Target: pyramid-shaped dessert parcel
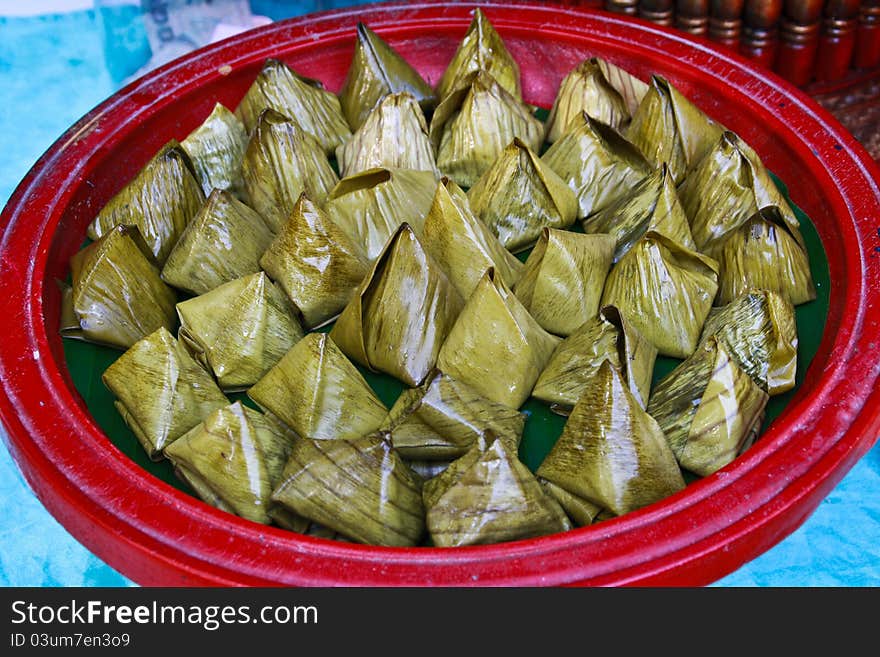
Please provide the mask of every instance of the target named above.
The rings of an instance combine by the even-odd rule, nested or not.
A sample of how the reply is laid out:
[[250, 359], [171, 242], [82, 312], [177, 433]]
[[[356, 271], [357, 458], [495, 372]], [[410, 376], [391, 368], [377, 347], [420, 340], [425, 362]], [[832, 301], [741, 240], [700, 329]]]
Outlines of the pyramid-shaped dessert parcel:
[[254, 384], [304, 335], [295, 309], [281, 290], [261, 271], [224, 284], [206, 293], [176, 304], [181, 321], [180, 338], [195, 356], [215, 377], [223, 390], [242, 390]]
[[268, 524], [272, 521], [267, 512], [271, 494], [277, 484], [292, 447], [293, 435], [279, 424], [268, 419], [262, 413], [237, 402], [216, 410], [202, 422], [166, 448], [165, 455], [172, 462], [179, 477], [189, 484], [204, 502], [258, 523]]
[[421, 75], [377, 34], [362, 22], [358, 22], [354, 54], [339, 95], [342, 108], [350, 126], [356, 131], [361, 128], [367, 116], [384, 97], [393, 94], [408, 94], [418, 103], [424, 113], [432, 110], [437, 101], [434, 91]]
[[437, 360], [438, 369], [471, 386], [485, 397], [513, 408], [519, 408], [530, 395], [535, 382], [550, 358], [555, 347], [561, 340], [545, 331], [490, 267], [479, 281], [443, 345]]
[[212, 377], [165, 328], [161, 328], [133, 345], [104, 371], [102, 381], [118, 400], [113, 403], [152, 460], [161, 460], [165, 448], [198, 424], [214, 411], [230, 404]]
[[225, 190], [241, 199], [246, 198], [241, 175], [241, 164], [248, 138], [246, 129], [240, 119], [224, 105], [218, 101], [208, 117], [182, 141], [181, 145], [190, 157], [196, 174], [205, 195], [209, 196], [214, 189]]
[[334, 318], [346, 305], [369, 270], [365, 252], [330, 218], [324, 210], [303, 193], [285, 223], [260, 258], [261, 267], [284, 291], [302, 314], [306, 328], [315, 328]]
[[435, 366], [438, 354], [463, 305], [463, 300], [441, 269], [423, 247], [410, 226], [404, 223], [391, 238], [370, 272], [336, 322], [330, 334], [341, 350], [354, 360], [374, 371], [384, 372], [411, 386], [419, 386]]
[[451, 547], [502, 542], [528, 538], [568, 530], [572, 526], [564, 511], [554, 498], [548, 495], [530, 470], [517, 458], [516, 450], [503, 440], [489, 433], [481, 439], [485, 443], [476, 445], [442, 473], [425, 483], [423, 497], [426, 510], [426, 525], [433, 544], [440, 547]]
[[558, 440], [536, 471], [536, 475], [616, 515], [623, 515], [671, 495], [685, 488], [683, 476], [673, 453], [658, 423], [643, 410], [631, 393], [619, 370], [606, 361], [592, 379], [572, 411]]
[[262, 409], [276, 417], [302, 437], [317, 440], [355, 438], [374, 432], [380, 427], [389, 411], [378, 398], [357, 368], [336, 345], [327, 333], [308, 333], [287, 352], [281, 360], [247, 391], [248, 396]]
[[333, 530], [352, 540], [373, 545], [403, 547], [417, 545], [424, 533], [424, 513], [419, 480], [393, 449], [386, 435], [373, 434], [351, 439], [323, 440], [300, 439], [295, 441], [287, 464], [272, 497], [274, 503]]

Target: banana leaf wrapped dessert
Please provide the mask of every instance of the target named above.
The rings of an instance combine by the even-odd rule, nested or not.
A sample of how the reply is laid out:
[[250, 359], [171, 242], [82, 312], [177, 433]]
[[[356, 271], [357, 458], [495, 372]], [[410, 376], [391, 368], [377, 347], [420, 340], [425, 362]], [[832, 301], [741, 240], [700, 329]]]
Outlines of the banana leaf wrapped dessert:
[[519, 66], [508, 50], [500, 36], [479, 7], [474, 12], [474, 17], [466, 33], [436, 86], [436, 94], [441, 101], [461, 87], [467, 85], [469, 76], [477, 71], [485, 71], [494, 78], [509, 94], [518, 99], [522, 98]]
[[587, 217], [582, 223], [585, 233], [611, 234], [615, 237], [614, 262], [618, 261], [648, 230], [660, 234], [690, 250], [696, 250], [688, 218], [680, 202], [672, 176], [665, 164], [639, 182], [627, 193], [597, 212]]
[[186, 227], [166, 260], [161, 273], [163, 280], [176, 288], [195, 295], [203, 294], [225, 283], [260, 271], [260, 258], [273, 239], [273, 233], [259, 214], [226, 190], [215, 189], [199, 211]]
[[318, 440], [344, 438], [357, 438], [375, 431], [381, 426], [389, 411], [378, 398], [355, 366], [326, 333], [308, 333], [294, 346], [246, 393], [260, 408], [276, 417], [301, 437]]
[[521, 277], [512, 289], [524, 306], [545, 330], [556, 335], [568, 336], [590, 319], [597, 315], [606, 277], [611, 266], [614, 247], [614, 237], [606, 234], [593, 234], [589, 235], [551, 228], [544, 228], [536, 245], [528, 257]]
[[120, 225], [112, 229], [74, 255], [70, 262], [72, 286], [62, 286], [61, 336], [68, 337], [125, 349], [161, 327], [173, 332], [177, 325], [175, 306], [177, 299], [174, 290], [162, 281], [159, 269], [148, 247], [143, 241], [136, 227]]
[[362, 247], [371, 263], [375, 260], [393, 235], [403, 223], [407, 223], [420, 235], [424, 218], [431, 205], [436, 184], [433, 172], [404, 169], [373, 168], [342, 179], [330, 192], [326, 199], [325, 210], [336, 223], [354, 242]]
[[324, 211], [303, 193], [286, 222], [264, 252], [259, 262], [263, 269], [288, 296], [302, 314], [304, 327], [311, 329], [320, 326], [332, 319], [344, 308], [369, 270], [366, 254]]
[[647, 407], [657, 352], [656, 347], [641, 335], [637, 329], [614, 306], [605, 306], [597, 316], [587, 321], [558, 345], [536, 382], [532, 394], [535, 398], [550, 404], [553, 411], [564, 415], [568, 415], [603, 362], [607, 361], [620, 371], [633, 397], [642, 408]]
[[686, 248], [657, 232], [649, 231], [613, 266], [607, 278], [601, 304], [615, 306], [643, 336], [656, 346], [660, 355], [686, 359], [695, 350], [705, 321], [718, 291], [718, 265], [715, 260]]
[[374, 371], [384, 372], [411, 386], [419, 386], [435, 366], [440, 348], [459, 314], [464, 302], [443, 271], [425, 250], [410, 226], [405, 223], [394, 234], [366, 277], [332, 328], [330, 335], [341, 350], [351, 358]]
[[419, 104], [424, 112], [430, 112], [437, 102], [434, 91], [421, 75], [378, 35], [362, 22], [358, 22], [354, 55], [341, 89], [338, 94], [343, 113], [352, 129], [359, 130], [367, 116], [380, 100], [390, 94], [408, 94]]
[[709, 336], [692, 355], [655, 385], [647, 411], [657, 421], [682, 468], [701, 476], [709, 475], [728, 464], [752, 443], [760, 428], [769, 396], [748, 374], [738, 367], [725, 346], [713, 336]]
[[297, 439], [294, 444], [278, 485], [272, 495], [272, 501], [358, 542], [374, 545], [404, 547], [417, 545], [424, 533], [424, 510], [421, 494], [421, 482], [396, 453], [387, 437], [380, 433], [355, 438], [330, 440]]
[[188, 155], [176, 140], [171, 140], [163, 146], [135, 176], [106, 203], [88, 226], [87, 234], [90, 239], [97, 240], [118, 225], [135, 225], [160, 266], [164, 264], [165, 260], [182, 232], [204, 203], [205, 197]]
[[339, 179], [316, 139], [304, 131], [297, 122], [269, 108], [261, 113], [249, 141], [242, 163], [242, 170], [245, 186], [252, 206], [264, 219], [273, 232], [277, 232], [287, 219], [300, 195], [304, 192], [317, 203], [323, 203]]
[[521, 140], [515, 138], [504, 149], [498, 157], [469, 190], [468, 195], [472, 210], [486, 223], [504, 246], [512, 252], [522, 251], [535, 243], [545, 227], [568, 228], [574, 223], [578, 210], [578, 203], [575, 195], [563, 179], [559, 176], [537, 156], [535, 150]]
[[242, 121], [250, 135], [256, 127], [261, 113], [268, 108], [296, 121], [301, 129], [315, 138], [327, 156], [332, 155], [337, 147], [351, 136], [351, 129], [344, 116], [339, 99], [335, 94], [325, 89], [320, 81], [302, 77], [280, 60], [270, 58], [266, 60], [261, 70], [237, 106], [235, 112]]
[[619, 516], [656, 502], [685, 488], [682, 472], [659, 425], [638, 403], [619, 370], [606, 361], [598, 369], [574, 407], [558, 440], [536, 471], [537, 476], [588, 502]]
[[561, 339], [545, 331], [529, 313], [491, 267], [484, 274], [474, 289], [442, 346], [437, 361], [440, 370], [458, 380], [468, 384], [483, 396], [512, 408], [519, 408], [530, 395], [535, 382]]
[[453, 547], [511, 541], [565, 531], [572, 527], [563, 509], [544, 489], [532, 473], [518, 458], [515, 450], [505, 441], [489, 433], [480, 439], [488, 444], [474, 446], [463, 456], [455, 461], [442, 473], [424, 484], [423, 497], [426, 514], [426, 525], [433, 545], [440, 547]]
[[728, 234], [743, 225], [761, 208], [775, 205], [801, 248], [805, 248], [798, 221], [791, 207], [774, 183], [755, 152], [733, 132], [725, 131], [715, 145], [695, 166], [678, 190], [682, 205], [691, 222], [691, 229], [698, 249], [713, 257]]
[[650, 90], [645, 94], [624, 135], [657, 167], [666, 162], [677, 185], [682, 182], [690, 169], [716, 144], [725, 128], [711, 119], [663, 77], [654, 74], [651, 79]]
[[347, 177], [372, 168], [399, 168], [431, 171], [439, 179], [439, 175], [424, 115], [415, 97], [406, 92], [387, 94], [371, 109], [351, 138], [337, 148], [336, 154], [341, 176]]
[[605, 510], [598, 506], [541, 477], [536, 477], [539, 483], [549, 496], [556, 500], [571, 521], [574, 526], [588, 526], [599, 519], [601, 514], [609, 514]]
[[629, 123], [630, 115], [625, 101], [621, 95], [607, 80], [596, 58], [588, 58], [581, 62], [564, 77], [558, 89], [546, 123], [545, 141], [552, 144], [558, 140], [569, 128], [573, 120], [579, 119], [581, 115], [585, 114], [617, 130], [621, 130]]
[[594, 59], [608, 83], [618, 92], [623, 99], [630, 117], [636, 112], [642, 100], [650, 89], [650, 85], [626, 70], [600, 57], [595, 57]]
[[165, 328], [161, 328], [134, 344], [102, 373], [102, 381], [116, 398], [114, 405], [152, 460], [162, 460], [164, 449], [200, 423], [216, 410], [227, 406], [229, 402], [212, 377], [189, 353], [184, 346]]
[[571, 122], [568, 129], [542, 156], [541, 160], [563, 179], [576, 195], [578, 202], [578, 218], [584, 218], [603, 209], [620, 197], [628, 193], [633, 186], [652, 173], [653, 169], [641, 152], [614, 129], [582, 113]]
[[472, 447], [485, 432], [491, 432], [502, 440], [516, 453], [523, 433], [526, 416], [520, 412], [486, 398], [470, 386], [435, 369], [422, 386], [405, 390], [390, 410], [381, 430], [387, 432], [394, 447], [401, 456], [409, 460], [446, 460], [460, 457]]
[[444, 271], [463, 298], [467, 298], [488, 267], [494, 267], [496, 274], [511, 288], [520, 278], [524, 264], [507, 250], [490, 229], [472, 212], [467, 195], [455, 182], [444, 177], [437, 185], [432, 205], [425, 218], [421, 239], [423, 245]]
[[248, 140], [247, 132], [241, 120], [222, 103], [216, 103], [210, 115], [182, 141], [181, 145], [191, 158], [198, 179], [206, 197], [215, 189], [227, 190], [239, 198], [247, 198], [241, 173], [241, 165]]
[[258, 412], [237, 401], [211, 413], [202, 422], [168, 446], [164, 454], [172, 463], [178, 476], [190, 486], [202, 500], [211, 505], [257, 523], [269, 524], [273, 521], [267, 513], [271, 495], [287, 462], [294, 437]]
[[798, 338], [794, 306], [777, 292], [757, 289], [742, 294], [726, 305], [713, 307], [704, 324], [701, 343], [713, 337], [723, 346], [737, 365], [771, 396], [793, 389], [796, 383]]
[[457, 89], [442, 100], [432, 116], [429, 133], [436, 155], [436, 163], [442, 174], [450, 178], [463, 187], [469, 187], [477, 181], [516, 137], [535, 152], [539, 151], [543, 140], [544, 125], [532, 113], [531, 108], [509, 92], [486, 71], [481, 70], [472, 75]]
[[262, 271], [226, 283], [208, 292], [176, 304], [181, 323], [179, 338], [203, 366], [214, 375], [223, 390], [241, 390], [254, 384], [287, 353], [290, 348], [303, 337], [303, 330], [292, 306], [283, 292]]
[[816, 290], [810, 268], [809, 255], [799, 242], [777, 206], [767, 206], [757, 212], [743, 224], [728, 234], [716, 252], [720, 270], [717, 304], [724, 305], [751, 289], [764, 289], [778, 293], [795, 306], [811, 301], [816, 298]]

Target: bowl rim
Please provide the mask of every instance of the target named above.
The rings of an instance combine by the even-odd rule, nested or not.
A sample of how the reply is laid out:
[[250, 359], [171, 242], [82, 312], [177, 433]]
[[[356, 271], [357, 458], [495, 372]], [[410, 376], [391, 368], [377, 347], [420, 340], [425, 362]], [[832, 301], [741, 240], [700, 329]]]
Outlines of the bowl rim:
[[[490, 3], [421, 2], [416, 4], [386, 3], [312, 14], [263, 26], [195, 51], [133, 82], [96, 107], [62, 135], [26, 174], [2, 212], [0, 314], [7, 327], [7, 343], [0, 353], [0, 419], [7, 431], [7, 446], [38, 498], [73, 536], [119, 572], [144, 585], [354, 585], [703, 585], [726, 575], [793, 532], [880, 435], [880, 361], [869, 358], [880, 342], [880, 289], [868, 283], [880, 279], [880, 230], [873, 224], [880, 215], [880, 171], [865, 149], [826, 111], [803, 92], [743, 58], [700, 39], [643, 21], [592, 9], [516, 2]], [[482, 8], [499, 32], [541, 29], [550, 34], [591, 37], [634, 52], [657, 51], [712, 74], [722, 71], [731, 96], [758, 98], [781, 109], [792, 132], [779, 136], [804, 155], [811, 174], [834, 185], [826, 189], [840, 249], [827, 249], [835, 299], [814, 364], [823, 354], [826, 364], [813, 390], [796, 396], [760, 442], [728, 466], [664, 501], [598, 525], [522, 541], [464, 548], [386, 548], [330, 541], [251, 523], [211, 507], [147, 474], [109, 441], [76, 397], [55, 358], [45, 324], [44, 287], [54, 233], [83, 163], [113, 140], [100, 126], [139, 119], [132, 106], [147, 114], [225, 68], [265, 58], [283, 42], [285, 51], [315, 43], [315, 38], [350, 38], [359, 19], [379, 32], [453, 26], [463, 34], [476, 6]], [[130, 495], [133, 482], [140, 495]]]

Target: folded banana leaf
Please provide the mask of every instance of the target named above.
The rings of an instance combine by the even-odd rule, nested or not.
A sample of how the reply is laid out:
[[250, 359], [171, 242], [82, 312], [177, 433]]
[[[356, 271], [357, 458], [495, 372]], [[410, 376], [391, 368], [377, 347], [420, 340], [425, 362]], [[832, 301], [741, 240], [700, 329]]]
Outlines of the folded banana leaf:
[[615, 263], [648, 231], [659, 233], [689, 250], [696, 250], [688, 218], [679, 199], [672, 176], [665, 164], [639, 182], [629, 191], [602, 209], [583, 220], [582, 225], [586, 233], [610, 234], [615, 238], [614, 259]]
[[614, 129], [582, 113], [570, 123], [568, 130], [541, 156], [542, 161], [563, 179], [576, 195], [578, 202], [578, 218], [584, 218], [601, 210], [629, 192], [633, 186], [652, 173], [653, 168], [636, 148]]
[[473, 185], [494, 162], [514, 139], [518, 138], [536, 153], [543, 142], [544, 125], [532, 113], [531, 109], [515, 96], [510, 94], [497, 80], [482, 69], [470, 76], [464, 84], [441, 101], [431, 119], [429, 133], [436, 156], [436, 163], [442, 173], [464, 188]]
[[682, 472], [659, 425], [640, 405], [633, 395], [619, 370], [606, 361], [599, 367], [572, 411], [558, 440], [539, 467], [536, 474], [575, 496], [620, 516], [665, 498], [685, 488]]
[[450, 460], [412, 460], [403, 458], [412, 471], [424, 481], [437, 476], [448, 468], [452, 461]]
[[466, 33], [436, 86], [436, 95], [442, 101], [462, 86], [468, 84], [468, 77], [475, 72], [484, 71], [496, 79], [498, 83], [517, 99], [522, 99], [521, 89], [520, 70], [516, 61], [509, 52], [500, 36], [479, 7], [474, 12], [474, 17]]
[[330, 191], [325, 206], [327, 213], [352, 240], [363, 248], [370, 262], [375, 261], [387, 243], [403, 223], [407, 223], [420, 235], [425, 217], [432, 203], [436, 182], [432, 172], [403, 169], [373, 168], [343, 179]]
[[404, 59], [379, 36], [362, 22], [358, 22], [354, 54], [339, 95], [343, 112], [350, 126], [355, 130], [359, 129], [370, 112], [382, 98], [390, 94], [407, 93], [419, 104], [424, 112], [430, 112], [436, 104], [436, 97], [432, 88]]
[[644, 96], [624, 135], [657, 167], [666, 162], [677, 185], [683, 181], [687, 173], [719, 139], [724, 129], [721, 125], [711, 119], [662, 76], [653, 75], [649, 91]]
[[261, 113], [268, 108], [288, 117], [319, 142], [324, 153], [328, 156], [332, 155], [337, 147], [351, 136], [351, 130], [346, 120], [338, 96], [325, 89], [320, 81], [301, 76], [281, 61], [271, 58], [267, 60], [236, 108], [235, 113], [241, 119], [249, 134], [256, 128]]
[[685, 358], [695, 351], [703, 326], [719, 287], [719, 266], [715, 260], [677, 244], [660, 233], [649, 231], [612, 267], [606, 280], [601, 305], [614, 305], [643, 336], [657, 347], [659, 355]]
[[176, 304], [181, 323], [179, 338], [206, 369], [214, 374], [220, 387], [225, 391], [242, 390], [256, 383], [304, 334], [295, 309], [282, 291], [261, 271], [224, 284], [208, 292]]
[[551, 495], [547, 494], [530, 470], [517, 458], [516, 451], [498, 437], [486, 446], [476, 446], [436, 477], [424, 483], [423, 496], [426, 512], [426, 525], [433, 544], [439, 547], [452, 547], [505, 542], [570, 530], [571, 524], [563, 509]]
[[261, 113], [249, 141], [242, 163], [243, 180], [252, 206], [264, 219], [273, 232], [277, 233], [292, 211], [300, 195], [304, 192], [321, 205], [339, 180], [316, 139], [301, 129], [297, 122], [269, 108]]
[[75, 254], [70, 261], [72, 286], [62, 285], [61, 336], [126, 349], [162, 326], [172, 332], [178, 324], [174, 308], [177, 298], [174, 290], [163, 282], [155, 260], [136, 227], [119, 225]]
[[472, 209], [489, 227], [507, 249], [513, 252], [521, 251], [535, 244], [545, 227], [568, 228], [574, 223], [578, 210], [578, 202], [574, 193], [562, 178], [540, 159], [529, 145], [515, 138], [481, 176], [469, 191], [468, 196]]
[[203, 294], [222, 284], [260, 271], [260, 258], [273, 239], [273, 233], [258, 213], [225, 190], [215, 189], [200, 210], [186, 227], [169, 255], [161, 272], [163, 280], [179, 289], [195, 295]]
[[357, 369], [326, 333], [308, 333], [290, 349], [274, 367], [273, 366], [246, 394], [264, 410], [272, 414], [303, 438], [317, 439], [358, 438], [380, 428], [389, 411], [378, 398]]
[[467, 298], [488, 267], [494, 267], [498, 276], [510, 287], [516, 283], [523, 271], [523, 263], [505, 248], [491, 230], [472, 212], [467, 195], [455, 182], [444, 177], [437, 185], [432, 204], [425, 219], [421, 240], [425, 248], [439, 264], [463, 298]]
[[543, 329], [491, 267], [484, 274], [472, 292], [440, 351], [437, 362], [440, 370], [456, 379], [469, 385], [482, 395], [496, 402], [517, 409], [527, 400], [537, 379], [560, 340]]
[[173, 140], [163, 146], [132, 180], [108, 201], [88, 226], [87, 236], [95, 241], [118, 225], [130, 225], [137, 226], [146, 244], [161, 266], [186, 226], [204, 203], [205, 197], [189, 157], [177, 141]]
[[191, 158], [195, 172], [206, 197], [215, 189], [227, 190], [238, 198], [247, 199], [241, 172], [241, 165], [248, 139], [247, 132], [241, 120], [223, 104], [216, 103], [210, 115], [182, 141], [181, 145]]
[[339, 348], [351, 358], [374, 371], [384, 372], [411, 386], [419, 386], [435, 366], [439, 350], [460, 312], [464, 302], [441, 268], [424, 249], [412, 228], [404, 222], [396, 231], [347, 306], [343, 309], [330, 334]]
[[751, 444], [760, 429], [769, 395], [742, 370], [737, 366], [725, 346], [710, 335], [693, 354], [657, 383], [652, 392], [647, 411], [657, 421], [682, 468], [701, 476], [706, 476], [725, 466]]
[[755, 153], [734, 133], [725, 131], [717, 143], [696, 165], [678, 189], [682, 205], [691, 222], [691, 228], [697, 248], [711, 257], [717, 257], [717, 251], [727, 235], [741, 226], [761, 208], [770, 205], [776, 205], [798, 244], [805, 248], [805, 244], [799, 230], [799, 223], [791, 207], [775, 186]]
[[545, 492], [556, 500], [563, 509], [571, 521], [576, 526], [589, 526], [594, 522], [602, 511], [600, 507], [568, 491], [545, 479], [539, 477], [538, 480]]
[[284, 291], [302, 314], [304, 326], [309, 329], [320, 326], [332, 319], [344, 308], [369, 270], [366, 254], [324, 211], [303, 192], [289, 217], [260, 259], [259, 264]]
[[635, 113], [642, 100], [650, 89], [649, 85], [623, 68], [617, 66], [602, 58], [596, 57], [594, 59], [608, 83], [619, 93], [624, 100], [630, 117]]
[[323, 440], [300, 439], [295, 442], [279, 483], [272, 495], [272, 500], [302, 516], [321, 524], [355, 541], [372, 545], [402, 547], [417, 545], [424, 533], [424, 513], [420, 481], [396, 453], [387, 438], [379, 433], [351, 439]]
[[166, 328], [161, 328], [133, 345], [102, 373], [102, 382], [118, 400], [113, 403], [152, 460], [162, 460], [164, 449], [204, 420], [215, 410], [225, 407], [230, 403], [211, 375], [196, 362], [183, 345]]
[[430, 460], [447, 460], [462, 456], [487, 430], [506, 442], [514, 451], [518, 448], [523, 432], [526, 415], [484, 397], [470, 386], [435, 369], [422, 386], [404, 391], [389, 412], [382, 429], [389, 433], [392, 444], [401, 456], [407, 459]]
[[814, 300], [817, 295], [811, 272], [808, 253], [803, 249], [785, 221], [778, 207], [769, 206], [761, 209], [738, 228], [728, 234], [717, 251], [720, 270], [717, 304], [724, 305], [752, 289], [761, 289], [777, 292], [795, 306]]
[[607, 361], [620, 370], [636, 402], [643, 408], [647, 407], [657, 350], [614, 306], [605, 306], [596, 317], [587, 321], [558, 345], [536, 383], [532, 395], [536, 398], [550, 404], [553, 411], [563, 415], [569, 414], [602, 363]]
[[742, 294], [726, 305], [712, 308], [706, 320], [701, 339], [701, 343], [713, 336], [726, 350], [739, 367], [753, 378], [755, 382], [772, 396], [791, 390], [796, 383], [798, 335], [793, 305], [776, 292], [756, 289]]
[[277, 426], [266, 420], [262, 414], [245, 406], [237, 401], [212, 413], [199, 424], [166, 448], [165, 455], [172, 463], [178, 476], [190, 485], [202, 500], [221, 509], [258, 523], [269, 524], [273, 521], [267, 513], [271, 494], [278, 482], [289, 455], [294, 438], [290, 433], [279, 432]]
[[424, 115], [415, 97], [408, 93], [402, 92], [385, 95], [364, 118], [363, 122], [350, 139], [338, 147], [336, 153], [341, 175], [347, 177], [372, 168], [399, 168], [431, 171], [437, 179], [439, 175]]
[[512, 289], [524, 306], [545, 330], [560, 336], [568, 336], [590, 319], [597, 315], [606, 277], [611, 266], [614, 247], [614, 236], [602, 234], [589, 235], [545, 227], [536, 245], [526, 260], [522, 276]]
[[578, 120], [585, 114], [617, 130], [623, 129], [629, 122], [630, 116], [626, 103], [618, 91], [608, 82], [596, 58], [590, 58], [582, 61], [564, 77], [558, 89], [546, 123], [545, 141], [552, 144], [568, 131], [573, 121]]

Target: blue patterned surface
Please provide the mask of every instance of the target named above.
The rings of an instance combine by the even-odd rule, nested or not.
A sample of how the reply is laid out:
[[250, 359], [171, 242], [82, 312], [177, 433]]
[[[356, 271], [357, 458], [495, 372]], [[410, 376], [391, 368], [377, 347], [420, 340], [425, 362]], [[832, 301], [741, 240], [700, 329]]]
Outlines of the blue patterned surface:
[[[89, 11], [56, 16], [8, 19], [0, 18], [0, 88], [4, 98], [0, 108], [0, 206], [4, 205], [16, 186], [39, 156], [68, 126], [114, 91], [116, 77], [110, 70], [135, 70], [141, 62], [124, 62], [113, 67], [105, 62], [104, 31], [96, 13]], [[880, 446], [875, 446], [846, 476], [802, 527], [769, 551], [718, 582], [714, 586], [880, 586]], [[5, 447], [0, 448], [0, 549], [0, 586], [128, 586], [133, 584], [85, 549], [47, 512], [31, 492]], [[286, 3], [279, 0], [251, 0], [254, 11], [277, 19], [313, 10], [320, 3]], [[136, 31], [130, 32], [132, 56], [144, 56]]]

